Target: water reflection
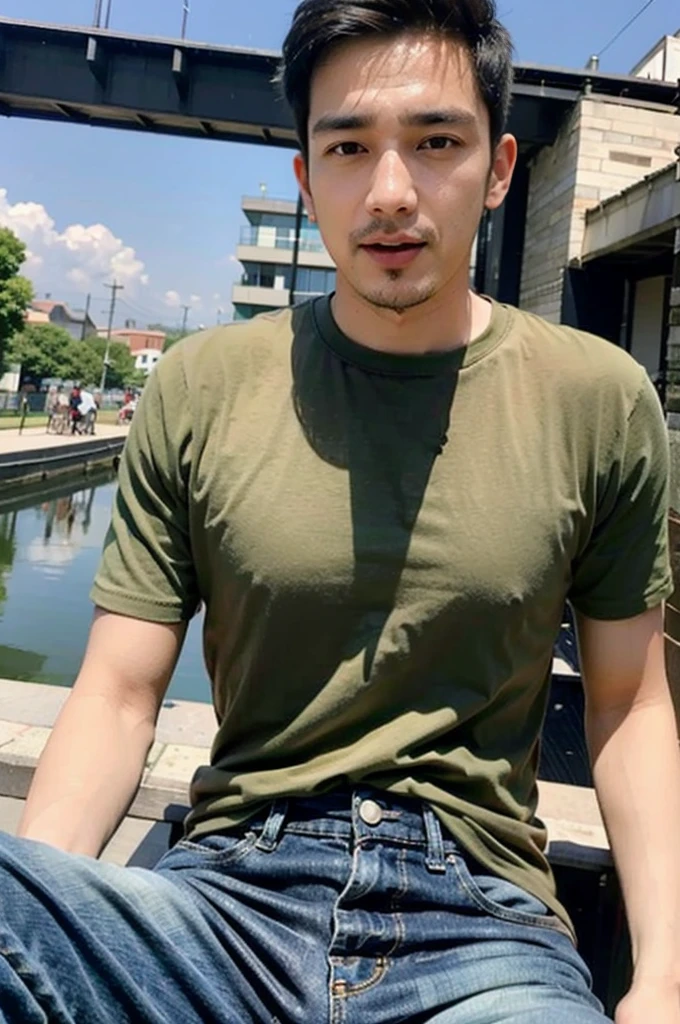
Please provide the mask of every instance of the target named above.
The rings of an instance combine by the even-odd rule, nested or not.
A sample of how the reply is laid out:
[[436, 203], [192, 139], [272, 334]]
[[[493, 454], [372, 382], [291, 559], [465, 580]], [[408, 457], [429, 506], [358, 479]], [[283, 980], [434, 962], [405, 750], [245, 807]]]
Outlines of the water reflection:
[[[109, 472], [77, 483], [43, 485], [26, 489], [8, 501], [0, 501], [0, 677], [71, 686], [83, 656], [92, 614], [89, 592], [108, 527], [115, 490], [115, 479]], [[192, 625], [168, 695], [177, 699], [210, 700], [210, 694], [202, 656], [201, 621]]]
[[80, 550], [85, 546], [92, 521], [92, 511], [97, 487], [92, 486], [87, 490], [73, 493], [42, 503], [37, 511], [44, 517], [44, 529], [41, 537], [37, 536], [31, 541], [27, 550], [27, 558], [31, 563], [43, 566], [48, 575], [51, 569], [57, 572], [74, 560]]
[[12, 568], [16, 551], [15, 535], [16, 531], [17, 511], [0, 513], [0, 614], [7, 595], [6, 579], [8, 570]]

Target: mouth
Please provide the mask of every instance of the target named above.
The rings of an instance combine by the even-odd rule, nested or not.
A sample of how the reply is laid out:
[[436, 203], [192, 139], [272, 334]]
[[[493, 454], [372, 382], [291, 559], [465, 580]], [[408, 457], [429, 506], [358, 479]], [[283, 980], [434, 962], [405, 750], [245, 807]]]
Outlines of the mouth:
[[399, 269], [412, 263], [426, 247], [426, 243], [420, 242], [403, 241], [395, 243], [380, 242], [365, 244], [359, 247], [381, 266], [395, 269]]

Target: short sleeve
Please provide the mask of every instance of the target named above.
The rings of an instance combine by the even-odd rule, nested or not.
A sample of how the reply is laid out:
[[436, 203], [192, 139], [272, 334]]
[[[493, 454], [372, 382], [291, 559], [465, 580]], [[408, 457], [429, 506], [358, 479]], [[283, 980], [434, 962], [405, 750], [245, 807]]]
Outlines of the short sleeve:
[[663, 602], [673, 591], [668, 531], [669, 493], [669, 456], [667, 431], [659, 399], [647, 374], [643, 373], [644, 379], [630, 415], [619, 427], [607, 465], [598, 474], [602, 481], [593, 530], [583, 551], [572, 566], [572, 582], [569, 597], [576, 610], [591, 618], [603, 620], [617, 620], [634, 617]]
[[119, 482], [109, 530], [91, 594], [94, 604], [108, 611], [155, 622], [177, 622], [190, 619], [197, 609], [199, 597], [190, 539], [188, 500], [191, 457], [191, 415], [180, 345], [164, 356], [149, 378], [134, 416], [119, 469]]

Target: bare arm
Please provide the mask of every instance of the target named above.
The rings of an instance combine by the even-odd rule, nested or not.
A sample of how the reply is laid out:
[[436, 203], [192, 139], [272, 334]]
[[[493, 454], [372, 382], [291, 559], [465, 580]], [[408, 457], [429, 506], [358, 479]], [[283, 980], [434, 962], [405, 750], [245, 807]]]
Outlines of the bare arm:
[[[596, 788], [623, 888], [631, 934], [637, 988], [659, 987], [676, 992], [670, 1002], [680, 1008], [680, 932], [680, 759], [675, 717], [665, 671], [662, 608], [658, 607], [630, 620], [605, 622], [579, 617], [578, 629], [587, 702], [586, 723]], [[643, 1020], [643, 1013], [616, 1018], [620, 1020]], [[663, 1017], [663, 1021], [680, 1020], [680, 1016]]]
[[36, 770], [18, 833], [70, 851], [97, 856], [117, 827], [135, 795], [154, 736], [158, 713], [184, 640], [186, 624], [169, 625], [147, 622], [96, 610], [84, 661], [70, 696], [64, 706]]

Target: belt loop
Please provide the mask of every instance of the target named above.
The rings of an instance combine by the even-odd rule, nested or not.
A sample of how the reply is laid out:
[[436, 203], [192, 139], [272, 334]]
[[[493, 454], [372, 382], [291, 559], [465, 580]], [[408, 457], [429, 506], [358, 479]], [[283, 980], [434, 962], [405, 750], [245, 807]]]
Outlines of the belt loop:
[[272, 805], [263, 829], [255, 845], [261, 851], [270, 853], [275, 851], [280, 839], [288, 809], [288, 800], [276, 800]]
[[442, 829], [438, 818], [430, 807], [426, 805], [423, 809], [423, 816], [427, 839], [426, 867], [429, 871], [437, 873], [447, 873]]

